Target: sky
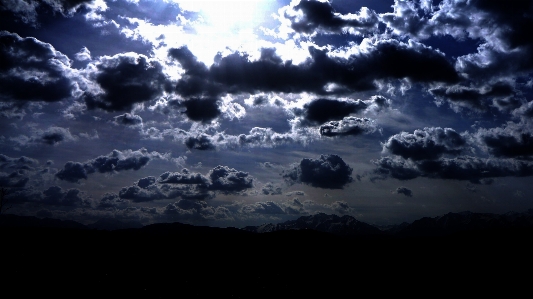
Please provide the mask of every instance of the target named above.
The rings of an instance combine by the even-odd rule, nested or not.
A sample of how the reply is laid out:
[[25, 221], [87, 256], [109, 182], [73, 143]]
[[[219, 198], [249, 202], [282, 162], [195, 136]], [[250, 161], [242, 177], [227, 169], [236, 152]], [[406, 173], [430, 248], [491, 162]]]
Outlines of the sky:
[[7, 189], [8, 213], [71, 220], [86, 224], [105, 218], [143, 223], [176, 222], [225, 227], [275, 223], [317, 213], [349, 215], [369, 224], [388, 225], [460, 211], [491, 213], [522, 212], [533, 207], [533, 76], [533, 1], [461, 0], [323, 0], [234, 0], [4, 0], [0, 5], [0, 186]]

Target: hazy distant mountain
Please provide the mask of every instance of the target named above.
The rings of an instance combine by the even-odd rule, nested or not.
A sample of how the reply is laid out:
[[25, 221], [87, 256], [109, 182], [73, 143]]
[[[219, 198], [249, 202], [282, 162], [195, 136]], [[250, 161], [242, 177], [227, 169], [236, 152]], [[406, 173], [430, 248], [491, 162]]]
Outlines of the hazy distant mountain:
[[30, 216], [21, 216], [9, 214], [0, 216], [0, 227], [27, 228], [54, 228], [77, 229], [88, 229], [88, 227], [80, 223], [74, 221], [68, 220], [60, 220], [56, 219], [46, 218], [41, 219], [36, 217]]
[[266, 224], [258, 226], [249, 226], [244, 228], [244, 230], [253, 232], [262, 233], [289, 230], [302, 230], [307, 229], [330, 233], [343, 236], [363, 236], [384, 235], [382, 231], [375, 227], [366, 223], [357, 220], [351, 216], [345, 215], [341, 217], [336, 215], [329, 215], [322, 213], [308, 216], [303, 216], [297, 219], [277, 224]]
[[90, 225], [84, 225], [74, 221], [13, 215], [9, 214], [0, 216], [0, 227], [25, 228], [58, 228], [92, 230], [122, 231], [164, 235], [175, 234], [194, 236], [204, 234], [225, 236], [232, 235], [243, 235], [253, 233], [266, 233], [288, 231], [315, 231], [340, 236], [355, 237], [366, 236], [423, 237], [442, 236], [466, 232], [470, 233], [483, 232], [494, 230], [533, 229], [533, 209], [522, 213], [511, 212], [503, 214], [479, 213], [468, 212], [450, 213], [433, 218], [425, 217], [410, 223], [404, 223], [382, 229], [357, 220], [353, 217], [348, 215], [340, 216], [321, 213], [308, 216], [302, 216], [297, 219], [275, 224], [270, 223], [257, 226], [248, 226], [242, 229], [234, 228], [223, 228], [203, 226], [197, 226], [179, 223], [160, 223], [143, 226], [137, 222], [124, 222], [113, 219], [102, 219]]
[[143, 227], [142, 223], [133, 221], [128, 222], [124, 222], [116, 219], [108, 218], [103, 218], [93, 223], [86, 226], [91, 229], [108, 230], [115, 230], [122, 229], [135, 228], [139, 228]]
[[475, 213], [469, 211], [457, 213], [450, 213], [440, 216], [432, 218], [426, 217], [419, 219], [408, 225], [396, 230], [395, 235], [402, 236], [414, 236], [419, 237], [448, 235], [461, 232], [467, 232], [486, 231], [500, 229], [512, 229], [533, 228], [533, 210], [531, 209], [523, 213], [510, 212], [505, 214]]

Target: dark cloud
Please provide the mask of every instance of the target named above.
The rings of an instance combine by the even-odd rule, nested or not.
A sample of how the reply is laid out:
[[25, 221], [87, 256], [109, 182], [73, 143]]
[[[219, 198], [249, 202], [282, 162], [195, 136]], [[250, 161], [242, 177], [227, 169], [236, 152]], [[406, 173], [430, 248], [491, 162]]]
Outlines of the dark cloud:
[[254, 106], [258, 106], [263, 105], [269, 103], [269, 99], [267, 97], [261, 96], [259, 96], [254, 98], [253, 103]]
[[118, 194], [112, 193], [106, 193], [100, 200], [97, 206], [97, 209], [118, 208], [125, 208], [128, 204], [127, 200], [120, 198]]
[[267, 182], [263, 187], [262, 189], [262, 193], [266, 195], [277, 195], [282, 194], [282, 189], [280, 186], [274, 185], [275, 184], [271, 182]]
[[[52, 126], [45, 130], [37, 129], [32, 129], [31, 136], [21, 135], [17, 137], [11, 137], [9, 140], [21, 146], [32, 146], [45, 144], [50, 145], [56, 145], [63, 142], [75, 142], [80, 138], [77, 136], [72, 134], [68, 128], [58, 127]], [[81, 133], [80, 136], [91, 138], [88, 134]]]
[[66, 165], [55, 174], [57, 178], [71, 182], [78, 182], [82, 179], [87, 179], [87, 175], [97, 172], [100, 173], [114, 173], [127, 170], [138, 170], [148, 164], [150, 160], [155, 158], [166, 159], [166, 157], [156, 152], [148, 152], [146, 149], [142, 148], [136, 151], [128, 150], [122, 151], [114, 150], [109, 154], [105, 156], [101, 156], [83, 163], [70, 161], [65, 164]]
[[452, 105], [456, 105], [462, 107], [466, 107], [473, 110], [485, 111], [492, 102], [502, 110], [511, 110], [517, 108], [522, 103], [517, 99], [515, 98], [516, 94], [514, 87], [508, 83], [500, 82], [483, 86], [479, 88], [456, 85], [431, 89], [430, 92], [434, 97], [440, 100], [448, 100]]
[[[291, 28], [297, 32], [310, 33], [314, 33], [317, 29], [329, 32], [333, 32], [340, 33], [343, 28], [350, 27], [357, 29], [367, 29], [364, 31], [368, 31], [372, 29], [377, 29], [379, 19], [375, 12], [365, 8], [361, 8], [359, 15], [350, 15], [348, 16], [337, 14], [329, 2], [323, 2], [312, 0], [302, 0], [293, 8], [296, 12], [301, 11], [302, 15], [290, 16], [286, 11], [285, 15], [291, 22]], [[294, 12], [290, 14], [295, 14]]]
[[180, 173], [174, 173], [168, 172], [164, 173], [158, 178], [152, 177], [148, 177], [141, 179], [135, 184], [129, 187], [122, 188], [119, 193], [120, 199], [127, 199], [136, 202], [141, 202], [165, 199], [171, 199], [179, 197], [187, 199], [192, 199], [201, 200], [213, 197], [214, 195], [207, 191], [207, 186], [209, 182], [203, 175], [195, 173], [190, 173], [186, 168]]
[[216, 207], [210, 206], [204, 201], [181, 199], [175, 203], [168, 204], [165, 208], [163, 213], [168, 216], [173, 218], [170, 219], [178, 219], [181, 221], [191, 221], [198, 220], [202, 221], [209, 220], [233, 220], [231, 213], [227, 208], [222, 206]]
[[215, 146], [212, 141], [210, 136], [206, 134], [200, 134], [202, 135], [194, 136], [196, 137], [191, 136], [185, 139], [185, 144], [189, 149], [206, 150], [211, 150], [215, 149]]
[[56, 177], [62, 180], [73, 182], [77, 182], [82, 179], [87, 179], [87, 174], [92, 173], [91, 169], [88, 164], [87, 167], [82, 163], [70, 161], [65, 164], [63, 168], [56, 173]]
[[22, 156], [18, 158], [12, 158], [8, 156], [0, 154], [0, 187], [7, 187], [11, 189], [19, 189], [32, 187], [29, 185], [39, 185], [43, 183], [43, 177], [48, 175], [50, 169], [46, 166], [51, 166], [48, 164], [44, 166], [41, 166], [38, 160], [26, 156]]
[[[217, 56], [213, 65], [209, 68], [197, 60], [187, 48], [171, 49], [169, 55], [177, 59], [186, 71], [184, 76], [177, 83], [176, 92], [184, 97], [201, 96], [211, 97], [225, 93], [283, 92], [287, 93], [310, 92], [317, 94], [344, 94], [356, 91], [376, 89], [376, 80], [408, 79], [414, 82], [442, 82], [453, 83], [458, 81], [459, 77], [452, 65], [443, 54], [421, 44], [413, 42], [405, 43], [390, 39], [377, 41], [368, 46], [367, 51], [352, 55], [348, 58], [330, 57], [327, 52], [310, 47], [309, 51], [311, 58], [299, 65], [293, 65], [291, 61], [283, 62], [273, 48], [262, 49], [261, 56], [258, 60], [251, 61], [248, 54], [238, 52], [225, 56]], [[331, 90], [327, 87], [334, 83], [337, 87]]]
[[527, 121], [533, 119], [533, 101], [528, 101], [530, 102], [525, 103], [515, 110], [513, 112], [514, 115], [522, 118]]
[[37, 26], [38, 14], [51, 10], [53, 15], [58, 12], [67, 17], [72, 15], [78, 8], [84, 4], [94, 3], [94, 0], [44, 0], [46, 1], [38, 0], [26, 0], [22, 1], [18, 0], [3, 0], [0, 6], [0, 10], [10, 11], [12, 13], [19, 19], [26, 23]]
[[130, 126], [135, 126], [142, 125], [143, 121], [141, 117], [139, 115], [129, 114], [131, 113], [127, 113], [114, 117], [114, 123], [116, 124]]
[[24, 169], [29, 170], [27, 169], [32, 169], [39, 164], [39, 161], [35, 159], [26, 156], [22, 156], [18, 158], [12, 158], [3, 154], [0, 154], [0, 169]]
[[503, 127], [499, 127], [488, 129], [481, 129], [476, 132], [474, 136], [483, 148], [487, 150], [492, 156], [507, 158], [530, 159], [533, 157], [533, 132], [530, 125], [522, 123], [509, 123]]
[[196, 184], [206, 188], [210, 185], [209, 179], [205, 176], [201, 174], [197, 173], [191, 173], [188, 169], [184, 168], [181, 173], [177, 172], [171, 173], [173, 172], [166, 172], [160, 175], [158, 182], [168, 184]]
[[119, 197], [122, 199], [127, 199], [136, 202], [152, 201], [154, 200], [167, 198], [167, 195], [160, 190], [159, 186], [154, 184], [156, 180], [150, 181], [150, 178], [152, 177], [140, 179], [134, 186], [126, 187], [122, 188], [119, 192]]
[[383, 145], [383, 151], [403, 157], [404, 159], [421, 160], [427, 159], [432, 160], [436, 159], [444, 155], [457, 155], [466, 149], [467, 143], [466, 138], [452, 129], [436, 127], [437, 128], [425, 128], [422, 130], [415, 130], [413, 134], [405, 132], [391, 136]]
[[23, 38], [16, 34], [5, 31], [0, 31], [0, 72], [7, 75], [0, 76], [0, 101], [40, 101], [51, 102], [60, 101], [71, 97], [75, 89], [74, 80], [74, 76], [71, 71], [69, 58], [63, 54], [57, 51], [49, 44], [40, 41], [32, 37]]
[[185, 71], [182, 77], [178, 82], [176, 86], [176, 92], [185, 97], [202, 95], [212, 97], [222, 93], [222, 88], [213, 83], [209, 82], [208, 78], [209, 74], [209, 71], [207, 67], [204, 63], [198, 61], [191, 51], [185, 46], [178, 48], [171, 48], [168, 53], [169, 56], [177, 60]]
[[50, 186], [47, 190], [43, 191], [43, 197], [40, 203], [49, 205], [72, 206], [80, 206], [89, 204], [87, 200], [81, 196], [84, 193], [77, 189], [68, 189], [67, 191], [63, 191], [61, 187], [57, 186]]
[[293, 168], [283, 173], [283, 177], [289, 182], [299, 182], [309, 184], [315, 187], [335, 189], [341, 189], [345, 185], [353, 181], [351, 176], [353, 169], [347, 165], [338, 155], [321, 155], [319, 159], [310, 159], [308, 158], [302, 159], [300, 163]]
[[[488, 34], [487, 39], [493, 38], [497, 39], [510, 49], [514, 49], [525, 46], [529, 46], [533, 43], [529, 37], [529, 30], [533, 25], [533, 3], [528, 0], [521, 0], [513, 2], [513, 5], [507, 5], [499, 1], [485, 1], [477, 0], [464, 3], [452, 1], [445, 1], [437, 13], [439, 17], [446, 14], [449, 19], [443, 18], [442, 20], [448, 22], [450, 25], [471, 31], [478, 30], [478, 34], [483, 34], [476, 26], [482, 25], [491, 29], [486, 31]], [[464, 18], [464, 16], [470, 16], [470, 22], [449, 22], [450, 19]], [[440, 21], [437, 25], [443, 25]], [[472, 14], [475, 18], [471, 18]]]
[[248, 173], [235, 170], [226, 166], [217, 166], [206, 175], [198, 173], [191, 172], [187, 169], [183, 169], [182, 172], [166, 172], [162, 174], [157, 178], [153, 177], [148, 177], [141, 179], [132, 186], [122, 188], [118, 194], [121, 199], [127, 199], [136, 202], [141, 202], [165, 199], [181, 198], [191, 200], [203, 200], [215, 197], [214, 192], [220, 192], [226, 194], [234, 194], [253, 187], [253, 179]]
[[186, 108], [185, 115], [190, 119], [194, 121], [198, 121], [204, 123], [208, 123], [219, 116], [222, 113], [219, 109], [218, 100], [214, 98], [192, 98], [188, 100], [181, 103]]
[[327, 121], [336, 120], [340, 120], [349, 115], [355, 113], [359, 112], [367, 108], [367, 104], [360, 100], [346, 100], [346, 101], [326, 99], [318, 99], [309, 103], [304, 106], [305, 112], [305, 116], [304, 116], [307, 120], [321, 124]]
[[19, 171], [14, 171], [10, 173], [0, 172], [0, 187], [17, 188], [21, 188], [25, 187], [29, 180], [29, 178], [26, 174], [25, 171]]
[[241, 210], [241, 213], [250, 214], [248, 213], [269, 214], [285, 214], [285, 209], [280, 206], [280, 205], [276, 203], [271, 201], [266, 201], [268, 202], [260, 202], [243, 206]]
[[324, 124], [320, 126], [320, 134], [323, 136], [333, 137], [334, 136], [343, 136], [354, 135], [367, 134], [375, 132], [377, 128], [373, 121], [367, 118], [346, 117], [340, 121], [331, 121]]
[[391, 100], [383, 96], [379, 95], [375, 95], [375, 96], [370, 97], [369, 101], [366, 103], [370, 106], [366, 109], [371, 109], [376, 111], [380, 111], [391, 107]]
[[242, 191], [249, 188], [253, 188], [253, 178], [246, 172], [238, 171], [235, 169], [224, 166], [219, 165], [210, 171], [207, 176], [210, 178], [211, 182], [209, 189], [211, 190], [220, 191], [224, 193], [230, 193]]
[[72, 136], [69, 130], [64, 128], [58, 127], [52, 127], [41, 133], [40, 140], [44, 143], [51, 145], [55, 145], [56, 144], [67, 140], [72, 141], [76, 140], [77, 139], [73, 136]]
[[98, 108], [108, 111], [124, 111], [131, 110], [134, 104], [154, 100], [161, 96], [165, 90], [170, 87], [168, 79], [162, 72], [163, 67], [157, 60], [151, 59], [143, 55], [130, 52], [111, 56], [102, 56], [94, 65], [95, 69], [88, 74], [89, 79], [94, 81], [101, 88], [101, 92], [92, 89], [85, 92], [83, 96], [86, 103], [87, 107], [91, 109]]
[[397, 194], [402, 194], [408, 197], [412, 197], [413, 195], [412, 190], [408, 189], [408, 188], [401, 186], [403, 187], [399, 187], [393, 192]]
[[[403, 180], [408, 180], [416, 178], [422, 175], [421, 171], [418, 170], [416, 166], [413, 162], [401, 159], [394, 159], [390, 157], [383, 157], [373, 162], [377, 167], [375, 174], [384, 178], [388, 176], [396, 179]], [[376, 179], [375, 177], [371, 180]]]
[[284, 144], [288, 144], [296, 142], [296, 138], [291, 135], [292, 134], [277, 133], [270, 128], [264, 128], [256, 127], [250, 130], [249, 134], [240, 134], [237, 138], [238, 144], [242, 146], [252, 146], [250, 147], [261, 146], [268, 147], [281, 145]]
[[420, 176], [434, 178], [461, 180], [467, 180], [476, 183], [480, 183], [480, 180], [488, 178], [512, 176], [518, 177], [533, 176], [533, 166], [530, 162], [508, 159], [490, 159], [467, 156], [461, 156], [454, 158], [441, 158], [437, 160], [426, 160], [414, 162], [410, 162], [403, 160], [392, 159], [388, 157], [382, 158], [374, 162], [378, 167], [376, 173], [380, 175], [393, 177], [402, 180], [412, 179]]
[[420, 37], [427, 37], [428, 23], [427, 14], [432, 11], [432, 5], [427, 1], [395, 1], [393, 7], [395, 12], [385, 13], [380, 15], [381, 21], [385, 23], [389, 28], [393, 29], [395, 33], [402, 35], [408, 35]]

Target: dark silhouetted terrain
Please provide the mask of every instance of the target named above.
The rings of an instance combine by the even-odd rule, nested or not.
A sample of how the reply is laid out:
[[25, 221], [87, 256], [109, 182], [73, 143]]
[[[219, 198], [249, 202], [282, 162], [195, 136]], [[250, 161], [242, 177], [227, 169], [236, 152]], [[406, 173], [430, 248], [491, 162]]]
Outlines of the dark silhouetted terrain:
[[510, 297], [529, 288], [533, 243], [532, 213], [484, 214], [466, 212], [449, 214], [434, 218], [424, 218], [399, 228], [383, 231], [348, 216], [317, 214], [282, 223], [242, 229], [203, 227], [177, 223], [155, 224], [137, 228], [111, 230], [93, 229], [75, 222], [6, 215], [0, 217], [2, 256], [2, 289], [18, 295], [8, 298], [28, 298], [35, 295], [75, 298], [92, 295], [102, 298], [184, 298], [212, 296], [216, 298], [277, 298], [315, 296], [322, 294], [328, 298], [343, 296], [354, 297], [365, 294], [374, 296], [407, 294], [414, 295], [441, 295], [459, 293], [466, 295], [478, 295], [504, 290]]

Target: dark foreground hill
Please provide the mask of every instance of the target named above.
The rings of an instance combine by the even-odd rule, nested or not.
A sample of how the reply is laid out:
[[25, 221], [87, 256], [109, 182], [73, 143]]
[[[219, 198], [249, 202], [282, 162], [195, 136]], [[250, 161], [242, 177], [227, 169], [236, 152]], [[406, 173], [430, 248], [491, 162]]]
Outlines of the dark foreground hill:
[[[530, 281], [529, 269], [533, 264], [533, 234], [527, 214], [510, 214], [502, 218], [490, 214], [460, 213], [417, 221], [391, 233], [375, 230], [369, 225], [348, 217], [319, 214], [276, 225], [266, 233], [257, 233], [252, 226], [246, 229], [201, 227], [177, 223], [155, 224], [136, 229], [98, 230], [65, 222], [28, 218], [27, 221], [44, 221], [48, 226], [23, 225], [25, 219], [14, 216], [0, 218], [2, 290], [14, 295], [8, 298], [25, 298], [34, 295], [72, 298], [94, 296], [101, 298], [203, 298], [207, 297], [226, 298], [296, 298], [324, 296], [328, 298], [408, 294], [430, 296], [460, 293], [478, 296], [504, 290], [507, 296], [513, 296], [528, 288]], [[429, 228], [437, 228], [439, 234], [428, 234]], [[460, 223], [470, 229], [458, 229]], [[425, 233], [415, 233], [421, 226]]]

